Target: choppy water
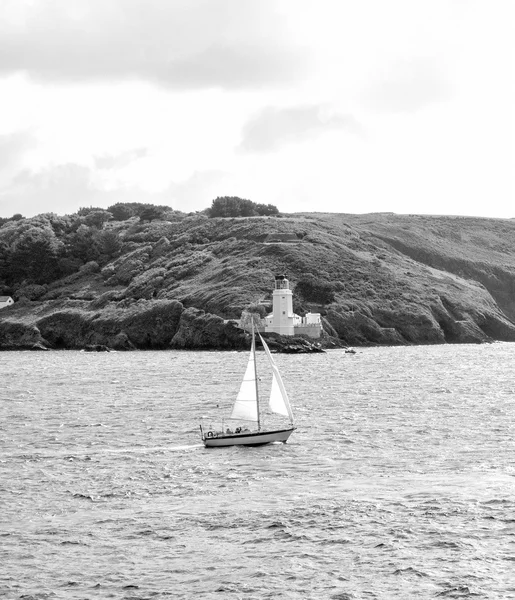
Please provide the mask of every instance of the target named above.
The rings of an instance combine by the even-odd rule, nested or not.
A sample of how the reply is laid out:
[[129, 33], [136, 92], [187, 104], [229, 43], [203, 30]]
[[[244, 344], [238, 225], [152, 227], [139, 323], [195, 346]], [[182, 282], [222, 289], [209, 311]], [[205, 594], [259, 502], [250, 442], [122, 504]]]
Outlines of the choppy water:
[[0, 597], [8, 599], [161, 598], [295, 599], [306, 598], [336, 599], [515, 598], [515, 345], [495, 344], [484, 346], [446, 346], [358, 350], [355, 356], [336, 350], [323, 355], [276, 356], [295, 408], [299, 428], [286, 445], [205, 450], [199, 443], [198, 422], [203, 415], [221, 413], [237, 389], [248, 353], [143, 352], [90, 354], [78, 352], [0, 353]]

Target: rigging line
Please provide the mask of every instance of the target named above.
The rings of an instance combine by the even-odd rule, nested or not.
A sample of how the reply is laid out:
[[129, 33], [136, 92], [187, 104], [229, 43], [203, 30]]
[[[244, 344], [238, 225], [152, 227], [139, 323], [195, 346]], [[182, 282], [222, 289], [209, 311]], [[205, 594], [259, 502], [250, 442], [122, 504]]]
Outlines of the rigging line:
[[261, 431], [261, 424], [260, 409], [259, 396], [258, 379], [256, 358], [255, 343], [254, 323], [253, 318], [251, 322], [252, 324], [252, 347], [254, 363], [255, 386], [256, 390], [256, 396], [257, 420], [258, 432]]

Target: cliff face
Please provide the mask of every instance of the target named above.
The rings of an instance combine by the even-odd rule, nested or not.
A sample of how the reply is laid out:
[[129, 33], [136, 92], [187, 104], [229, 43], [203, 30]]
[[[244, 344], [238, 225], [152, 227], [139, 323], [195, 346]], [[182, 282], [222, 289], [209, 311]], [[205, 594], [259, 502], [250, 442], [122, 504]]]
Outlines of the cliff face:
[[121, 255], [101, 268], [93, 264], [64, 279], [36, 286], [27, 284], [14, 291], [16, 305], [0, 310], [0, 349], [37, 348], [82, 348], [96, 344], [121, 349], [203, 348], [208, 349], [237, 349], [249, 346], [244, 333], [226, 320], [237, 318], [250, 303], [270, 308], [274, 274], [286, 272], [294, 290], [294, 310], [322, 312], [325, 332], [321, 345], [475, 343], [496, 340], [515, 341], [515, 253], [512, 249], [515, 222], [509, 220], [386, 215], [307, 214], [276, 218], [207, 219], [199, 216], [186, 218], [180, 222], [120, 225], [118, 234], [123, 243]]

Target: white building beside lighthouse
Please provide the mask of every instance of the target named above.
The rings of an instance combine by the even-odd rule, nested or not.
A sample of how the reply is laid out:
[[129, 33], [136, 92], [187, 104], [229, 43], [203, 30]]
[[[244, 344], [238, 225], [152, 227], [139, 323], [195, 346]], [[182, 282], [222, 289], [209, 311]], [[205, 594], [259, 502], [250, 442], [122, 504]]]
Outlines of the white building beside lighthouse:
[[277, 275], [275, 278], [275, 286], [272, 297], [272, 313], [265, 317], [265, 332], [273, 332], [287, 336], [302, 335], [307, 335], [311, 337], [320, 337], [322, 328], [321, 321], [321, 317], [319, 313], [307, 313], [305, 317], [301, 317], [293, 312], [293, 295], [290, 289], [288, 280], [285, 275]]

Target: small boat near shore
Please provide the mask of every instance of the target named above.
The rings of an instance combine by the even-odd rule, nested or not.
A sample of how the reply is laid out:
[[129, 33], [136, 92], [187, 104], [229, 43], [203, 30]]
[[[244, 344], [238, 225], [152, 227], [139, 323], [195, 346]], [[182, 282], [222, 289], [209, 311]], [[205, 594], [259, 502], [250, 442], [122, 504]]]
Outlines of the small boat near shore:
[[278, 442], [286, 443], [295, 429], [293, 419], [293, 414], [287, 393], [278, 368], [265, 341], [258, 332], [258, 337], [264, 349], [272, 375], [272, 380], [268, 405], [271, 411], [276, 414], [289, 418], [288, 427], [266, 429], [262, 423], [262, 407], [260, 403], [260, 397], [259, 382], [256, 359], [256, 335], [252, 327], [252, 340], [250, 353], [242, 383], [234, 404], [229, 420], [238, 424], [234, 429], [223, 424], [220, 429], [210, 428], [206, 430], [200, 425], [201, 437], [205, 447], [219, 447], [239, 445], [248, 446], [255, 446]]

